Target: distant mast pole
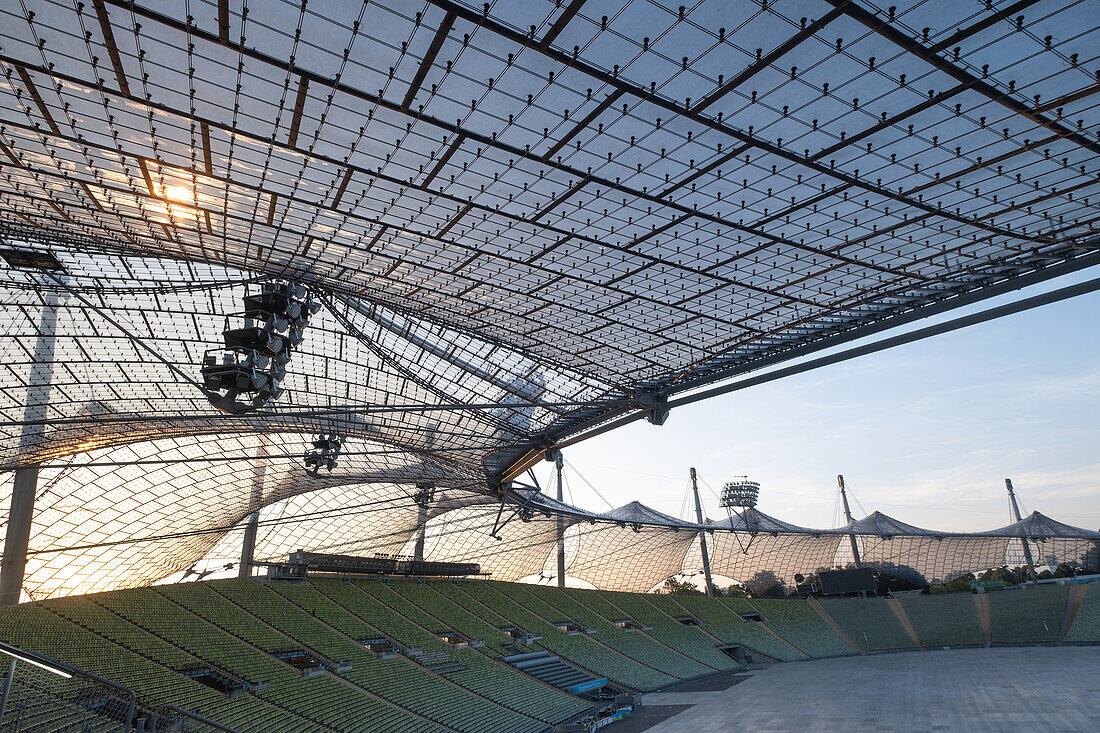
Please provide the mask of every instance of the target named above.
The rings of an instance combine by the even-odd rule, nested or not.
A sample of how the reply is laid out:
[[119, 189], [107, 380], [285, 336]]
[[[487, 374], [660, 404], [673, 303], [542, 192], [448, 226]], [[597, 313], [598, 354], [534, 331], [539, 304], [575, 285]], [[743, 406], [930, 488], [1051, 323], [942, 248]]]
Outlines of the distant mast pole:
[[[713, 597], [713, 586], [707, 545], [705, 535], [705, 530], [700, 530], [699, 535], [701, 550], [702, 561], [705, 575], [706, 593], [707, 597]], [[690, 475], [694, 497], [696, 515], [698, 524], [703, 526], [703, 518], [697, 485], [697, 479], [695, 467], [690, 467]]]
[[[559, 588], [565, 588], [565, 548], [564, 541], [565, 523], [563, 518], [559, 515], [557, 519], [557, 540], [556, 544], [557, 574], [557, 584]], [[563, 503], [563, 457], [561, 451], [557, 450], [554, 457], [556, 473], [556, 498], [559, 503]]]
[[[1030, 578], [1036, 580], [1036, 574], [1034, 568], [1034, 563], [1029, 544], [1026, 536], [1021, 536], [1021, 543]], [[1010, 478], [1006, 478], [1005, 482], [1009, 497], [1014, 520], [1018, 524], [1022, 519], [1014, 492], [1013, 484]]]
[[[843, 509], [846, 521], [849, 525], [853, 523], [853, 518], [850, 509], [846, 494], [846, 489], [844, 479], [842, 475], [837, 476], [838, 485], [842, 501]], [[855, 533], [849, 535], [850, 543], [855, 565], [857, 569], [861, 567], [861, 560]]]

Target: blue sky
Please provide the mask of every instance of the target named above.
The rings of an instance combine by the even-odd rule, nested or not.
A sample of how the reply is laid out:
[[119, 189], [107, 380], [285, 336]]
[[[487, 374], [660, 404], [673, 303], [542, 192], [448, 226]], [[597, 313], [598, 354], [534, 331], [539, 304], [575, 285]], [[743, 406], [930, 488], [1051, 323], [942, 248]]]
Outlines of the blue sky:
[[[1036, 509], [1064, 522], [1096, 529], [1100, 522], [1100, 292], [1079, 297], [677, 409], [661, 428], [640, 422], [566, 449], [566, 481], [574, 503], [601, 512], [609, 507], [585, 481], [616, 507], [635, 498], [667, 514], [682, 515], [689, 465], [699, 471], [704, 509], [712, 519], [726, 516], [714, 495], [728, 478], [746, 474], [762, 484], [760, 510], [807, 527], [838, 525], [836, 473], [844, 473], [857, 517], [876, 509], [915, 525], [950, 531], [990, 529], [1010, 522], [1003, 478], [1012, 477], [1025, 514]], [[912, 329], [1094, 277], [1087, 271], [914, 325]], [[545, 463], [536, 472], [547, 488], [552, 467]]]

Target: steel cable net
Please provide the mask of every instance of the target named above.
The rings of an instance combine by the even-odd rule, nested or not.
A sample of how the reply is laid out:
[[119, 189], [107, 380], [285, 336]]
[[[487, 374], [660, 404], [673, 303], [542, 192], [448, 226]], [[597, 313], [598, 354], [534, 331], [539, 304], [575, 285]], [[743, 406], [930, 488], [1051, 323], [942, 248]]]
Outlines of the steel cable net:
[[[971, 538], [911, 537], [858, 535], [861, 559], [864, 564], [915, 583], [943, 583], [978, 570], [1006, 565], [1006, 553], [1010, 552], [1011, 545], [1019, 546], [1019, 541], [1007, 542], [1002, 539]], [[840, 549], [851, 559], [850, 545], [843, 543]], [[1024, 565], [1022, 557], [1015, 566]], [[1071, 554], [1061, 556], [1068, 559]]]
[[[437, 487], [430, 506], [422, 513], [415, 499], [415, 486], [409, 484], [373, 483], [344, 483], [299, 494], [267, 504], [259, 511], [254, 558], [261, 562], [285, 562], [289, 554], [297, 550], [368, 556], [375, 555], [413, 555], [415, 550], [407, 545], [414, 540], [423, 522], [470, 505], [484, 504], [485, 497], [468, 489]], [[225, 535], [183, 579], [190, 579], [192, 575], [230, 570], [235, 574], [241, 556], [244, 527], [242, 523]]]
[[[0, 377], [0, 410], [6, 425], [0, 429], [0, 455], [5, 464], [31, 463], [70, 452], [164, 435], [230, 431], [293, 430], [333, 431], [434, 452], [468, 466], [477, 466], [483, 454], [529, 436], [556, 418], [559, 412], [532, 403], [587, 397], [601, 388], [514, 351], [380, 308], [336, 300], [314, 317], [283, 381], [285, 393], [270, 410], [230, 422], [208, 404], [198, 386], [203, 352], [219, 346], [226, 315], [238, 311], [246, 291], [258, 291], [257, 277], [220, 267], [131, 256], [66, 252], [56, 255], [64, 274], [29, 272], [12, 268], [0, 269], [0, 311], [6, 335]], [[488, 401], [502, 404], [495, 410], [429, 409], [433, 406]], [[376, 408], [355, 412], [354, 405]]]
[[[796, 574], [806, 574], [836, 566], [837, 547], [844, 538], [835, 534], [835, 530], [815, 530], [794, 526], [753, 509], [713, 523], [705, 534], [712, 573], [744, 584], [754, 592], [762, 592], [780, 583], [794, 589]], [[683, 561], [683, 573], [691, 575], [702, 573], [703, 567], [700, 544], [696, 538]]]
[[[57, 733], [83, 733], [90, 730], [115, 731], [122, 729], [121, 721], [133, 716], [131, 707], [134, 697], [79, 676], [69, 679], [63, 679], [54, 673], [25, 662], [17, 662], [4, 711], [5, 727], [17, 730], [33, 726], [36, 720], [48, 719], [50, 728]], [[213, 732], [213, 728], [197, 726], [189, 730]], [[10, 659], [4, 656], [5, 667]]]
[[[571, 526], [566, 534], [568, 550], [566, 570], [568, 577], [574, 577], [600, 589], [645, 592], [679, 572], [686, 552], [695, 535], [678, 520], [636, 502], [631, 503], [599, 515], [602, 520], [612, 522], [596, 524], [582, 523]], [[556, 561], [552, 558], [544, 572], [556, 572]]]
[[[352, 441], [335, 471], [315, 477], [307, 473], [301, 462], [311, 436], [295, 434], [173, 437], [76, 455], [72, 467], [41, 469], [24, 589], [34, 599], [154, 583], [205, 558], [233, 528], [253, 511], [264, 510], [266, 520], [258, 547], [272, 557], [303, 547], [322, 549], [348, 536], [375, 541], [402, 526], [402, 509], [417, 482], [432, 481], [438, 485], [438, 506], [445, 508], [464, 501], [485, 500], [482, 479], [473, 473], [464, 477], [452, 467], [421, 456], [365, 441]], [[6, 505], [11, 489], [11, 474], [5, 474], [0, 496]], [[127, 464], [142, 460], [164, 461], [161, 466]], [[290, 518], [280, 520], [279, 507], [286, 507]], [[241, 556], [237, 547], [234, 562]]]
[[[1063, 563], [1086, 568], [1100, 568], [1100, 536], [1088, 532], [1082, 533], [1078, 528], [1059, 522], [1036, 511], [1022, 520], [999, 530], [994, 530], [988, 534], [1026, 536], [1033, 561], [1038, 565], [1055, 565]], [[1014, 567], [1024, 564], [1025, 560], [1023, 544], [1019, 542], [1009, 542], [1004, 564]]]
[[196, 3], [189, 13], [115, 1], [70, 7], [44, 1], [5, 8], [4, 84], [0, 88], [7, 167], [0, 200], [5, 221], [109, 242], [119, 248], [284, 273], [446, 320], [614, 383], [688, 384], [768, 355], [966, 291], [1096, 252], [1075, 247], [1095, 221], [1096, 116], [1093, 107], [1096, 18], [1080, 3], [1036, 2], [1020, 24], [998, 5], [906, 6], [892, 13], [838, 0], [807, 5], [699, 3], [689, 12], [634, 1], [611, 7], [599, 18], [574, 3], [482, 6], [432, 0], [419, 12], [399, 4], [309, 3]]
[[[425, 555], [427, 559], [454, 562], [478, 562], [483, 573], [491, 573], [493, 578], [506, 581], [515, 581], [537, 573], [556, 545], [557, 531], [557, 520], [541, 515], [518, 517], [497, 528], [498, 507], [490, 505], [483, 507], [472, 507], [445, 514], [428, 523], [425, 535]], [[506, 510], [503, 518], [507, 519], [514, 507]]]
[[[364, 441], [353, 441], [333, 472], [310, 476], [301, 465], [301, 452], [310, 444], [308, 434], [173, 437], [79, 454], [84, 466], [43, 469], [25, 587], [31, 599], [135, 586], [167, 579], [197, 579], [212, 573], [236, 573], [245, 523], [252, 512], [259, 512], [255, 559], [278, 563], [296, 549], [347, 554], [414, 554], [422, 527], [424, 559], [476, 563], [496, 579], [552, 578], [557, 569], [554, 554], [560, 527], [564, 529], [568, 578], [608, 590], [647, 591], [674, 574], [700, 572], [699, 526], [674, 519], [635, 502], [599, 515], [558, 503], [534, 491], [520, 492], [503, 504], [483, 492], [481, 475], [462, 476], [421, 456]], [[940, 533], [907, 525], [877, 513], [844, 528], [819, 530], [797, 527], [758, 513], [749, 523], [741, 517], [705, 525], [713, 572], [761, 591], [780, 583], [793, 588], [796, 576], [850, 564], [849, 536], [856, 531], [864, 565], [920, 582], [944, 582], [966, 573], [1010, 563], [1022, 537], [1028, 537], [1036, 563], [1095, 567], [1100, 551], [1100, 534], [1058, 523], [1036, 513], [1018, 524], [984, 533]], [[429, 502], [418, 502], [418, 488], [428, 481], [434, 486]], [[163, 466], [126, 465], [123, 455], [138, 462], [154, 455]], [[0, 500], [6, 500], [12, 483], [8, 479], [0, 489]], [[198, 456], [221, 458], [199, 466], [192, 460]], [[96, 462], [111, 454], [117, 466]]]
[[[944, 535], [907, 524], [876, 511], [867, 517], [847, 526], [856, 539], [861, 561], [867, 565], [918, 584], [943, 583], [978, 569], [998, 567], [1004, 564], [1011, 545], [1020, 546], [1019, 541], [1008, 542], [1003, 539], [976, 537], [947, 539]], [[841, 566], [854, 561], [849, 542], [843, 542], [837, 553], [845, 557], [837, 564]]]
[[[1097, 17], [1088, 4], [1059, 0], [1016, 3], [902, 3], [886, 11], [862, 2], [741, 3], [707, 0], [686, 8], [624, 0], [591, 8], [582, 3], [395, 3], [194, 1], [186, 7], [107, 0], [93, 3], [10, 2], [0, 4], [0, 323], [8, 337], [0, 347], [0, 466], [43, 464], [44, 481], [74, 495], [100, 478], [74, 466], [85, 458], [173, 441], [210, 447], [268, 433], [323, 433], [411, 452], [402, 475], [379, 478], [382, 486], [445, 478], [458, 483], [506, 470], [550, 444], [669, 395], [1100, 261], [1097, 239]], [[270, 279], [303, 283], [322, 303], [289, 367], [282, 396], [266, 409], [230, 419], [212, 409], [198, 388], [202, 355], [219, 344], [226, 317]], [[151, 578], [211, 549], [210, 539], [187, 538], [159, 555], [152, 548], [102, 551], [39, 578], [34, 592], [50, 594]], [[533, 546], [499, 561], [502, 574], [544, 567], [545, 527], [534, 517], [504, 526]], [[128, 532], [168, 510], [143, 488], [109, 532]], [[513, 543], [477, 537], [452, 551], [512, 553]], [[195, 503], [216, 502], [220, 487], [213, 481], [194, 485]], [[240, 522], [244, 508], [219, 504], [218, 526]], [[161, 481], [165, 468], [134, 466], [135, 475]], [[575, 561], [594, 566], [587, 543], [578, 541]], [[806, 544], [818, 538], [780, 531], [775, 539]], [[487, 505], [462, 521], [489, 527]], [[57, 545], [87, 545], [75, 527]], [[775, 551], [814, 560], [818, 548]]]

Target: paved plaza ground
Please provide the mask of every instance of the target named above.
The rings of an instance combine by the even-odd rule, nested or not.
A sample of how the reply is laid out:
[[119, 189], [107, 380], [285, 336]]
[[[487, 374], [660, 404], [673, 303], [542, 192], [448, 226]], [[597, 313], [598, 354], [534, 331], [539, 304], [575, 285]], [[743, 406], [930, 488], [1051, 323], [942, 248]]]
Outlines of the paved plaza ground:
[[[662, 709], [653, 724], [644, 727], [624, 726], [650, 733], [709, 733], [719, 731], [794, 731], [812, 733], [823, 731], [967, 731], [1019, 731], [1100, 732], [1100, 647], [1088, 647], [1028, 647], [921, 651], [780, 664], [752, 672], [750, 677], [722, 691], [675, 691], [643, 695], [642, 705]], [[668, 706], [682, 706], [682, 711], [668, 717]]]

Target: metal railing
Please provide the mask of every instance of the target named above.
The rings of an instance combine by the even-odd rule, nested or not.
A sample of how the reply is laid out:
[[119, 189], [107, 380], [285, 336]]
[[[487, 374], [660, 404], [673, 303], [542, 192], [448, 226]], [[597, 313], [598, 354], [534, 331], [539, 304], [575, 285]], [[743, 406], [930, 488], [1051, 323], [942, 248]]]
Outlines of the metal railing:
[[241, 733], [234, 729], [176, 706], [143, 702], [131, 688], [49, 657], [0, 642], [0, 664], [7, 661], [0, 697], [0, 733], [46, 730], [57, 733], [209, 733]]

